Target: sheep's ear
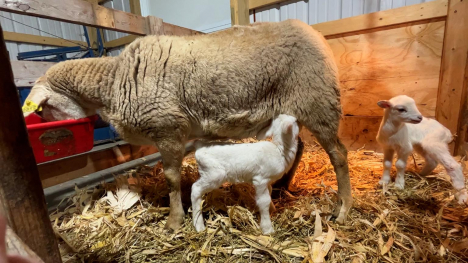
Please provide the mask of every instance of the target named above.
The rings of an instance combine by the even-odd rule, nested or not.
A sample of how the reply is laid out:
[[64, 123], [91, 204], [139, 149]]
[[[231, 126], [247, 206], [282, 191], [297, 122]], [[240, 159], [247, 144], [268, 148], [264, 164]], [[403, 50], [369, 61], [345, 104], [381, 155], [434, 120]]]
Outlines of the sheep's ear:
[[24, 104], [23, 107], [23, 113], [24, 117], [25, 117], [32, 113], [36, 111], [40, 111], [42, 106], [50, 97], [50, 93], [46, 88], [46, 87], [42, 85], [40, 86], [36, 86], [32, 88], [30, 93], [26, 99]]
[[391, 108], [392, 106], [391, 102], [387, 100], [384, 100], [380, 101], [376, 104], [380, 107], [385, 109], [386, 108]]

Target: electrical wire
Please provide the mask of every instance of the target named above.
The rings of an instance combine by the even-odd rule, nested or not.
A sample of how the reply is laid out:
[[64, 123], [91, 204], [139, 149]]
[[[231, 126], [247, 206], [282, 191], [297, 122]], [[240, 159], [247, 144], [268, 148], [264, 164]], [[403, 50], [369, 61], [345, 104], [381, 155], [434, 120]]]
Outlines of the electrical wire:
[[10, 20], [17, 23], [31, 28], [39, 31], [46, 34], [59, 38], [65, 41], [70, 42], [85, 48], [88, 49], [88, 47], [80, 43], [75, 42], [61, 37], [47, 32], [29, 25], [23, 23], [10, 18], [6, 17], [2, 15], [0, 15], [0, 17]]

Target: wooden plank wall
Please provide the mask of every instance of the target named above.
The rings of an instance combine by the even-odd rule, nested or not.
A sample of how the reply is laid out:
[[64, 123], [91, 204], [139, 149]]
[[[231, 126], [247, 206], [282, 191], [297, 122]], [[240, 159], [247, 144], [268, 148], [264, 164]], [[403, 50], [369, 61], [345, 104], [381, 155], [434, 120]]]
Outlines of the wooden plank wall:
[[[311, 26], [325, 35], [334, 53], [340, 76], [343, 111], [344, 115], [339, 132], [341, 138], [350, 151], [363, 147], [377, 151], [381, 150], [375, 139], [379, 127], [383, 112], [376, 104], [379, 100], [388, 99], [396, 95], [405, 94], [414, 98], [422, 114], [428, 117], [435, 117], [445, 28], [445, 18], [447, 14], [448, 0], [440, 0], [432, 2], [328, 22]], [[313, 139], [308, 131], [301, 131], [305, 141]], [[391, 18], [390, 23], [381, 18]], [[346, 33], [340, 34], [340, 29]], [[356, 26], [350, 28], [351, 23]], [[400, 16], [391, 16], [398, 13]]]

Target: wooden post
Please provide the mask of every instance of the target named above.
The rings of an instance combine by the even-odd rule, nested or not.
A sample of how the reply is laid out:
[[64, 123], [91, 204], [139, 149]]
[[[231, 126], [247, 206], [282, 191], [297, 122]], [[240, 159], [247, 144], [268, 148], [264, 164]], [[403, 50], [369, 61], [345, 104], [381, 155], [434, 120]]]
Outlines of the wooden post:
[[248, 25], [250, 24], [249, 11], [249, 0], [230, 0], [231, 14], [231, 24], [234, 25]]
[[[12, 70], [3, 36], [1, 33], [0, 42], [0, 165], [0, 212], [6, 217], [10, 227], [35, 253], [47, 263], [56, 263], [61, 261], [56, 238], [49, 219], [42, 187], [35, 159], [29, 141], [19, 99], [18, 92], [14, 83]], [[4, 32], [0, 25], [0, 31]]]
[[450, 145], [451, 154], [461, 154], [460, 150], [466, 139], [466, 133], [468, 124], [466, 118], [468, 118], [466, 114], [467, 89], [468, 41], [468, 0], [449, 0], [448, 12], [445, 29], [444, 44], [442, 58], [441, 70], [436, 111], [436, 119], [450, 130], [453, 134], [457, 134], [455, 142]]
[[129, 0], [130, 4], [131, 13], [141, 16], [141, 11], [140, 0]]

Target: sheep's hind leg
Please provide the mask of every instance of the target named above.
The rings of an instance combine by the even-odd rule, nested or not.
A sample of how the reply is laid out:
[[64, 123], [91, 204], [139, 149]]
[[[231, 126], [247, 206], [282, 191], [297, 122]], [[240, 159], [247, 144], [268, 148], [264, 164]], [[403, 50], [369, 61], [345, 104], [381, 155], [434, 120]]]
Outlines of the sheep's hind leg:
[[271, 221], [269, 211], [269, 207], [271, 203], [271, 199], [267, 184], [259, 183], [254, 182], [255, 189], [256, 193], [256, 201], [260, 214], [261, 220], [260, 225], [261, 231], [262, 229], [263, 234], [270, 234], [274, 232], [274, 230]]
[[323, 148], [324, 148], [328, 155], [334, 168], [336, 174], [338, 185], [338, 194], [339, 200], [336, 208], [333, 215], [336, 216], [336, 222], [343, 225], [352, 206], [353, 200], [351, 192], [351, 186], [349, 174], [347, 155], [347, 150], [338, 137], [335, 132], [327, 132], [322, 130], [321, 132], [314, 132], [314, 136], [316, 137]]
[[298, 137], [298, 148], [297, 150], [295, 159], [292, 166], [290, 170], [277, 181], [272, 185], [276, 188], [282, 188], [282, 186], [285, 190], [289, 190], [289, 187], [295, 175], [298, 166], [301, 160], [303, 154], [304, 148], [304, 144], [301, 139], [302, 138]]
[[170, 212], [165, 228], [175, 230], [179, 229], [183, 223], [185, 214], [182, 205], [180, 183], [181, 180], [180, 175], [181, 166], [185, 151], [184, 142], [180, 140], [164, 138], [157, 142], [157, 146], [161, 154], [163, 163], [165, 178], [170, 191], [169, 195], [170, 199]]
[[464, 203], [468, 203], [468, 194], [467, 190], [465, 186], [465, 180], [461, 166], [451, 155], [446, 144], [430, 141], [428, 140], [424, 142], [423, 141], [422, 145], [425, 152], [432, 158], [444, 166], [448, 174], [452, 180], [452, 184], [454, 188], [458, 192], [454, 195], [460, 204]]
[[438, 163], [438, 162], [428, 155], [426, 154], [424, 155], [425, 163], [425, 164], [423, 168], [420, 173], [421, 176], [426, 176], [428, 175], [437, 167]]
[[380, 185], [387, 184], [389, 183], [391, 179], [390, 176], [390, 171], [392, 166], [394, 153], [394, 150], [390, 148], [387, 148], [385, 149], [384, 150], [383, 170], [383, 174], [381, 179], [379, 182]]

